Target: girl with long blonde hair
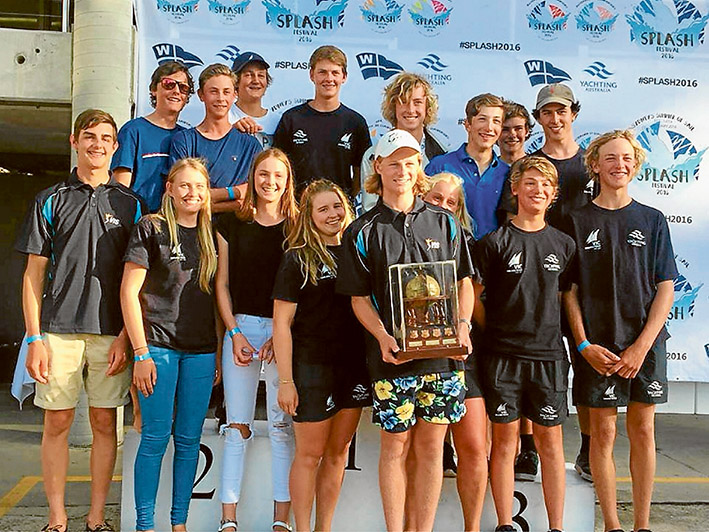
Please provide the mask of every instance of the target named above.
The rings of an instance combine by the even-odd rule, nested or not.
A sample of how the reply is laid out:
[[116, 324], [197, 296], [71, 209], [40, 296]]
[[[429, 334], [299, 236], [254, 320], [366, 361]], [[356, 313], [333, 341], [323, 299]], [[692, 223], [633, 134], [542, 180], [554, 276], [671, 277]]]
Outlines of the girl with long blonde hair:
[[216, 354], [217, 346], [213, 291], [217, 260], [212, 231], [208, 172], [201, 160], [189, 158], [177, 161], [169, 172], [159, 212], [142, 218], [135, 227], [124, 258], [125, 265], [121, 289], [121, 302], [125, 325], [135, 356], [133, 381], [137, 389], [142, 413], [141, 441], [135, 460], [135, 478], [136, 530], [153, 530], [155, 503], [163, 455], [172, 431], [175, 442], [173, 496], [171, 519], [173, 531], [184, 531], [199, 455], [199, 441], [213, 383], [218, 380]]
[[290, 497], [288, 487], [288, 474], [293, 452], [293, 432], [291, 418], [277, 406], [278, 378], [272, 343], [272, 323], [273, 307], [271, 295], [277, 270], [281, 260], [286, 236], [294, 225], [298, 211], [294, 196], [294, 182], [290, 162], [281, 150], [273, 148], [261, 152], [253, 161], [243, 201], [238, 211], [223, 214], [216, 222], [219, 254], [216, 287], [218, 308], [226, 329], [222, 353], [227, 420], [221, 431], [225, 436], [221, 494], [222, 512], [221, 532], [236, 532], [236, 509], [240, 496], [246, 444], [253, 436], [253, 424], [258, 383], [262, 368], [265, 374], [269, 434], [272, 456], [272, 477], [274, 500], [273, 530], [289, 530]]
[[342, 483], [350, 443], [359, 421], [362, 407], [371, 404], [369, 377], [366, 369], [363, 330], [352, 311], [349, 297], [334, 293], [341, 248], [340, 243], [342, 234], [353, 218], [351, 207], [343, 191], [329, 180], [318, 180], [309, 184], [301, 196], [301, 212], [288, 238], [288, 247], [280, 267], [273, 292], [274, 304], [274, 344], [280, 383], [278, 401], [280, 407], [294, 419], [296, 451], [290, 474], [291, 497], [297, 530], [310, 530], [313, 503], [316, 498], [315, 530], [329, 531]]

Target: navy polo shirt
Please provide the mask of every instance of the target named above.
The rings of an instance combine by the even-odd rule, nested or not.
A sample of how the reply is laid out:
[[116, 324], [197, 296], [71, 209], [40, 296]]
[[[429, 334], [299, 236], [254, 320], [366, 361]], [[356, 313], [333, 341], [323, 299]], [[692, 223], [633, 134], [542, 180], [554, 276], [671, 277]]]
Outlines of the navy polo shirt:
[[177, 133], [173, 136], [170, 147], [169, 168], [178, 160], [187, 157], [202, 157], [207, 160], [207, 168], [210, 178], [211, 188], [223, 188], [242, 184], [247, 181], [249, 169], [256, 154], [262, 151], [261, 145], [254, 136], [242, 133], [233, 128], [222, 138], [215, 140], [209, 139], [201, 134], [195, 127]]
[[41, 313], [41, 327], [43, 332], [118, 335], [123, 327], [120, 305], [119, 292], [123, 269], [123, 257], [134, 225], [147, 210], [145, 203], [138, 195], [113, 179], [95, 188], [79, 180], [75, 169], [68, 179], [40, 192], [29, 209], [14, 249], [21, 252], [50, 258], [45, 282]]
[[[389, 266], [395, 264], [455, 260], [459, 280], [472, 275], [472, 265], [464, 233], [457, 219], [447, 210], [424, 202], [417, 197], [413, 209], [408, 213], [394, 211], [380, 199], [376, 206], [354, 221], [348, 228], [343, 237], [343, 256], [338, 271], [336, 292], [351, 296], [370, 296], [389, 334], [393, 332], [389, 280]], [[463, 368], [461, 362], [445, 358], [416, 360], [400, 365], [383, 363], [378, 343], [370, 334], [367, 334], [367, 361], [372, 380], [450, 371]]]
[[502, 160], [493, 152], [493, 158], [490, 164], [481, 176], [475, 161], [466, 151], [467, 144], [463, 143], [457, 150], [436, 157], [425, 167], [425, 173], [430, 176], [446, 171], [463, 178], [466, 206], [474, 224], [473, 232], [476, 240], [499, 227], [497, 212], [504, 185], [509, 173], [510, 166]]

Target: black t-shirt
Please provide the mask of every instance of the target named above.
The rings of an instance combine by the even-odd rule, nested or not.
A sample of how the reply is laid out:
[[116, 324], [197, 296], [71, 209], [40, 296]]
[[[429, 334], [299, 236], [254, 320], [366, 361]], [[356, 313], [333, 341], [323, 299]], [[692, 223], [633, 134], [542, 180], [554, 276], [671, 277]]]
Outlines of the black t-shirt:
[[[389, 265], [398, 264], [455, 260], [458, 280], [472, 276], [472, 266], [465, 236], [459, 223], [449, 211], [424, 202], [417, 197], [410, 213], [395, 212], [380, 199], [376, 206], [357, 219], [348, 227], [343, 236], [343, 257], [339, 268], [336, 287], [337, 292], [350, 296], [370, 296], [389, 335], [393, 332], [389, 279]], [[450, 371], [463, 368], [461, 363], [447, 358], [415, 360], [399, 365], [383, 363], [378, 343], [371, 335], [366, 334], [367, 356], [370, 375], [373, 380]]]
[[540, 231], [526, 232], [509, 222], [500, 228], [484, 237], [475, 246], [473, 257], [477, 279], [485, 288], [486, 325], [483, 340], [485, 353], [539, 360], [557, 360], [566, 357], [561, 335], [559, 291], [568, 289], [565, 273], [570, 266], [574, 254], [575, 244], [569, 236], [548, 225]]
[[335, 111], [321, 112], [313, 109], [307, 102], [288, 110], [284, 113], [274, 134], [274, 146], [280, 148], [289, 156], [294, 172], [298, 193], [310, 182], [321, 178], [328, 179], [336, 183], [350, 196], [352, 191], [352, 168], [360, 167], [363, 154], [371, 145], [370, 135], [366, 121], [360, 114], [342, 104]]
[[[584, 148], [580, 148], [572, 158], [562, 160], [554, 159], [547, 155], [540, 149], [529, 155], [543, 157], [550, 161], [556, 168], [559, 178], [559, 192], [558, 196], [547, 212], [546, 217], [547, 222], [554, 227], [559, 228], [563, 225], [563, 220], [570, 212], [587, 204], [598, 194], [598, 186], [587, 173], [583, 160], [585, 152]], [[512, 195], [509, 180], [505, 183], [500, 208], [509, 213], [516, 214], [516, 203]]]
[[120, 285], [122, 277], [122, 259], [134, 225], [148, 209], [143, 200], [132, 191], [113, 179], [95, 188], [79, 180], [75, 169], [68, 179], [40, 192], [29, 209], [15, 245], [17, 251], [49, 258], [41, 311], [41, 327], [44, 332], [118, 335], [124, 326], [120, 306]]
[[[348, 363], [347, 359], [358, 358], [363, 361], [364, 353], [364, 330], [352, 312], [351, 297], [335, 293], [336, 274], [324, 265], [319, 270], [316, 286], [309, 280], [305, 284], [305, 277], [295, 250], [290, 250], [285, 253], [277, 275], [273, 292], [274, 299], [298, 303], [292, 327], [294, 362], [315, 363]], [[341, 262], [342, 246], [329, 246], [328, 249], [333, 256], [337, 265]]]
[[140, 293], [141, 305], [148, 344], [190, 353], [208, 353], [216, 351], [217, 345], [213, 295], [203, 292], [199, 286], [200, 252], [198, 240], [198, 229], [178, 226], [178, 246], [172, 247], [166, 222], [153, 217], [143, 217], [134, 229], [124, 257], [124, 262], [131, 262], [148, 269], [145, 281]]
[[[572, 269], [571, 280], [579, 286], [579, 297], [586, 335], [591, 342], [599, 344], [616, 353], [620, 353], [636, 340], [645, 324], [657, 290], [657, 283], [668, 280], [674, 280], [678, 275], [668, 226], [663, 214], [656, 209], [633, 201], [625, 207], [617, 210], [608, 210], [591, 203], [571, 213], [566, 230], [576, 242], [578, 250]], [[670, 336], [664, 327], [657, 338], [664, 340]]]
[[229, 286], [234, 314], [243, 314], [271, 318], [273, 313], [273, 307], [271, 296], [277, 271], [283, 255], [284, 234], [285, 220], [273, 226], [262, 226], [257, 221], [249, 222], [239, 220], [232, 211], [216, 217], [215, 227], [229, 245]]

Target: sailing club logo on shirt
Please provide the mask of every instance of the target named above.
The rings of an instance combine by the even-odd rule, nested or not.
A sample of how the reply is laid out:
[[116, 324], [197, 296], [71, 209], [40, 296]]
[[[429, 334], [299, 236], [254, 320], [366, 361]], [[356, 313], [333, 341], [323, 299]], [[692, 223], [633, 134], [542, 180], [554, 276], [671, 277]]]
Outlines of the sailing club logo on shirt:
[[642, 0], [635, 5], [632, 14], [626, 14], [625, 18], [630, 28], [630, 41], [636, 43], [641, 49], [654, 51], [661, 59], [672, 60], [680, 54], [686, 51], [695, 49], [704, 42], [706, 24], [709, 19], [709, 15], [702, 15], [695, 5], [688, 0]]
[[298, 130], [294, 132], [292, 140], [294, 144], [301, 145], [307, 143], [309, 139], [308, 138], [307, 133], [302, 130], [303, 129], [298, 129]]
[[543, 268], [548, 271], [553, 272], [557, 272], [561, 270], [560, 262], [557, 256], [553, 253], [547, 255], [544, 259]]
[[634, 247], [642, 247], [646, 245], [645, 237], [640, 230], [633, 230], [628, 234], [627, 239], [628, 244]]
[[363, 384], [358, 384], [353, 388], [351, 396], [353, 400], [359, 401], [367, 399], [369, 395], [369, 390]]
[[584, 194], [585, 195], [589, 197], [589, 201], [593, 199], [594, 197], [595, 187], [595, 183], [593, 179], [590, 179], [586, 185], [583, 192]]
[[521, 274], [523, 270], [522, 261], [522, 253], [521, 251], [514, 254], [508, 262], [506, 273]]
[[559, 418], [558, 411], [552, 405], [547, 405], [540, 409], [540, 417], [545, 420], [552, 421]]
[[527, 4], [527, 8], [531, 8], [527, 15], [528, 26], [541, 40], [550, 41], [557, 39], [561, 33], [566, 31], [570, 12], [565, 2], [558, 0], [544, 0], [540, 1], [534, 0]]
[[332, 410], [336, 406], [333, 398], [332, 395], [329, 395], [326, 401], [326, 411]]
[[584, 249], [591, 251], [599, 251], [601, 248], [601, 243], [599, 239], [599, 235], [600, 229], [593, 229], [589, 234], [586, 239]]
[[117, 218], [111, 213], [105, 213], [104, 216], [104, 223], [108, 225], [120, 226], [121, 224], [120, 220]]
[[396, 2], [395, 0], [364, 0], [360, 8], [363, 21], [374, 31], [378, 33], [388, 33], [393, 27], [401, 18], [404, 5]]
[[425, 240], [427, 251], [435, 250], [439, 250], [440, 248], [440, 242], [429, 238], [425, 239]]
[[648, 385], [646, 392], [648, 396], [653, 398], [657, 398], [662, 397], [663, 393], [663, 387], [661, 383], [655, 380]]
[[613, 385], [608, 386], [603, 395], [603, 400], [610, 401], [614, 401], [618, 399], [615, 390], [616, 384], [611, 384]]
[[495, 414], [496, 417], [505, 417], [509, 416], [509, 414], [507, 408], [507, 404], [506, 402], [501, 404], [497, 407]]
[[338, 146], [347, 150], [351, 150], [351, 141], [352, 133], [347, 133], [343, 135], [338, 143]]
[[157, 0], [157, 10], [164, 15], [171, 21], [175, 23], [182, 23], [187, 22], [198, 9], [200, 0]]
[[181, 243], [177, 243], [176, 245], [172, 247], [170, 256], [170, 260], [175, 260], [181, 262], [187, 261], [186, 260], [186, 258], [182, 250]]
[[323, 263], [318, 269], [318, 281], [323, 280], [336, 278], [336, 273], [332, 271], [332, 270], [328, 265]]

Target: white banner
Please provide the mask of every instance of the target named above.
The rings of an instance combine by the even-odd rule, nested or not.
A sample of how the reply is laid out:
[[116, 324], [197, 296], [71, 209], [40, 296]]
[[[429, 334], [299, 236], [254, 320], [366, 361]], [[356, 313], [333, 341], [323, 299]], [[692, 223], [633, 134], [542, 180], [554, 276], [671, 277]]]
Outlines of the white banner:
[[[709, 274], [703, 237], [709, 224], [709, 210], [701, 205], [709, 192], [704, 153], [709, 145], [709, 122], [705, 108], [709, 85], [705, 32], [709, 15], [708, 0], [533, 0], [526, 2], [519, 0], [136, 0], [138, 22], [137, 115], [150, 113], [148, 90], [150, 75], [160, 61], [179, 60], [188, 64], [195, 79], [204, 67], [216, 61], [230, 65], [238, 52], [255, 51], [269, 61], [274, 82], [265, 96], [265, 105], [278, 113], [313, 96], [314, 91], [308, 77], [308, 58], [317, 45], [335, 44], [347, 52], [349, 76], [342, 92], [342, 101], [365, 116], [375, 139], [390, 126], [380, 116], [381, 91], [393, 75], [402, 70], [420, 72], [434, 84], [440, 103], [439, 120], [432, 129], [453, 150], [466, 139], [461, 121], [468, 98], [489, 91], [533, 108], [536, 93], [545, 82], [564, 81], [572, 87], [582, 107], [574, 127], [580, 143], [585, 146], [598, 132], [633, 126], [648, 152], [648, 162], [630, 190], [638, 200], [658, 208], [668, 216], [681, 276], [675, 286], [675, 304], [667, 324], [672, 337], [668, 345], [669, 379], [709, 382], [709, 328], [709, 299], [703, 286]], [[181, 115], [181, 123], [192, 126], [202, 120], [203, 108], [196, 95]], [[539, 146], [543, 138], [537, 125], [529, 146]]]

